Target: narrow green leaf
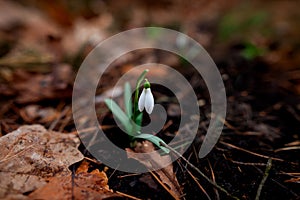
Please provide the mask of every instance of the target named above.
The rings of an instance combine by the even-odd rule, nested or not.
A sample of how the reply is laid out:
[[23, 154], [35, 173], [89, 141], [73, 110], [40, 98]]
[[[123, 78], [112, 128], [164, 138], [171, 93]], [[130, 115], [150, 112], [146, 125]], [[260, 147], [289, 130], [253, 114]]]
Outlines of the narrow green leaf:
[[140, 134], [134, 137], [135, 138], [143, 139], [147, 140], [151, 142], [157, 146], [161, 149], [166, 153], [169, 153], [170, 151], [170, 150], [160, 145], [160, 143], [166, 144], [163, 140], [156, 136], [149, 134], [148, 134], [142, 133], [144, 134]]
[[143, 125], [142, 124], [143, 114], [141, 111], [136, 117], [136, 124], [139, 126]]
[[[145, 78], [146, 74], [150, 71], [147, 69], [143, 71], [137, 80], [136, 86], [135, 90], [136, 94], [135, 96], [138, 97], [139, 93], [139, 88], [142, 82]], [[136, 101], [135, 103], [137, 103]]]
[[124, 98], [125, 110], [128, 117], [131, 118], [132, 116], [132, 101], [131, 97], [132, 95], [131, 91], [131, 87], [129, 83], [127, 82], [126, 81], [124, 88]]
[[136, 88], [134, 89], [139, 89], [139, 87], [140, 87], [142, 82], [145, 78], [146, 75], [149, 71], [149, 69], [145, 69], [141, 74], [137, 80], [136, 83]]
[[[143, 117], [143, 113], [139, 112], [135, 119], [134, 129], [133, 133], [134, 132], [133, 134], [139, 134], [141, 129], [142, 121]], [[132, 123], [134, 123], [133, 120]]]
[[[135, 95], [133, 104], [134, 108], [133, 109], [133, 113], [132, 120], [139, 126], [141, 126], [141, 123], [143, 115], [138, 109], [138, 102], [139, 92], [139, 88], [142, 82], [145, 78], [146, 74], [150, 71], [147, 69], [145, 70], [144, 70], [138, 78], [136, 84], [135, 91]], [[133, 132], [135, 133], [139, 131], [140, 129], [141, 128], [136, 128], [139, 129], [135, 131], [136, 127], [135, 126]], [[140, 119], [137, 119], [138, 118]]]
[[[184, 143], [174, 146], [176, 147], [173, 147], [174, 150], [179, 150], [177, 149], [184, 148], [186, 146], [191, 144], [191, 142], [189, 141]], [[166, 155], [168, 153], [162, 153], [164, 154], [160, 154], [162, 155]]]
[[105, 102], [106, 104], [113, 114], [120, 122], [124, 127], [127, 133], [127, 134], [131, 135], [132, 131], [132, 124], [130, 123], [130, 119], [115, 102], [111, 99], [105, 99]]

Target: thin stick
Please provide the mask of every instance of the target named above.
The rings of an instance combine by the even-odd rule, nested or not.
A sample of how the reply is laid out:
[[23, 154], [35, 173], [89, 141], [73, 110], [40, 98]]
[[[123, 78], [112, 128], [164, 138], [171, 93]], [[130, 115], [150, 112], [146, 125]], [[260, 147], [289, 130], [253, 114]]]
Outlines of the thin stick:
[[195, 182], [200, 189], [206, 196], [208, 200], [211, 200], [210, 196], [209, 196], [205, 190], [201, 185], [193, 174], [188, 170], [187, 169], [188, 174], [192, 177]]
[[222, 142], [222, 144], [238, 150], [240, 150], [253, 155], [264, 158], [268, 159], [271, 158], [273, 160], [284, 162], [284, 160], [282, 159], [277, 158], [273, 157], [271, 157], [263, 155], [253, 152], [250, 151], [236, 146], [226, 142], [220, 141], [221, 144]]
[[265, 183], [269, 175], [269, 172], [272, 166], [272, 160], [271, 158], [269, 159], [268, 160], [266, 167], [265, 172], [262, 179], [260, 184], [259, 185], [255, 199], [255, 200], [259, 200], [259, 199], [263, 186]]
[[257, 166], [266, 166], [266, 163], [249, 163], [237, 161], [227, 158], [224, 154], [224, 158], [229, 161], [233, 163], [242, 165]]
[[134, 174], [130, 174], [119, 176], [116, 177], [121, 179], [122, 178], [123, 178], [135, 176], [141, 175], [137, 173]]
[[92, 159], [88, 157], [84, 157], [84, 159], [89, 161], [95, 164], [99, 165], [103, 164], [101, 162], [94, 159]]
[[[211, 171], [212, 179], [213, 182], [216, 183], [215, 177], [211, 164], [209, 160], [208, 159], [208, 163]], [[214, 188], [216, 195], [216, 199], [219, 200], [220, 199], [219, 195], [218, 190]]]
[[168, 145], [166, 144], [160, 143], [160, 145], [165, 147], [167, 148], [179, 157], [183, 159], [191, 168], [197, 172], [206, 180], [212, 185], [229, 196], [235, 199], [239, 199], [239, 198], [232, 195], [225, 189], [220, 186], [216, 183], [211, 180], [202, 172], [195, 166], [191, 163], [178, 152], [174, 149]]
[[276, 152], [291, 150], [296, 150], [300, 149], [300, 146], [294, 146], [290, 147], [288, 147], [280, 148], [273, 151]]
[[67, 110], [69, 111], [67, 112], [65, 117], [63, 121], [62, 119], [61, 125], [58, 130], [58, 132], [62, 132], [67, 125], [71, 120], [72, 116], [71, 110]]
[[242, 165], [257, 166], [266, 166], [266, 164], [264, 163], [248, 163], [242, 162], [231, 160], [229, 160], [233, 163]]
[[115, 174], [118, 169], [119, 165], [114, 169], [114, 170], [110, 176], [109, 175], [108, 180]]
[[57, 119], [52, 122], [48, 130], [51, 131], [53, 130], [58, 123], [62, 118], [63, 117], [67, 114], [70, 109], [69, 105], [68, 107], [67, 105], [60, 114]]
[[129, 198], [135, 200], [143, 200], [141, 199], [130, 195], [117, 191], [115, 193], [127, 198]]
[[[286, 190], [288, 192], [292, 194], [293, 196], [298, 197], [300, 196], [298, 195], [289, 188], [284, 185], [283, 185], [276, 180], [272, 178], [270, 178], [270, 180], [277, 184], [279, 186]], [[255, 166], [254, 166], [256, 170], [260, 172], [262, 174], [263, 174], [262, 170]]]
[[171, 190], [157, 177], [155, 173], [149, 170], [149, 171], [151, 174], [159, 183], [173, 198], [177, 200], [179, 200], [179, 197]]

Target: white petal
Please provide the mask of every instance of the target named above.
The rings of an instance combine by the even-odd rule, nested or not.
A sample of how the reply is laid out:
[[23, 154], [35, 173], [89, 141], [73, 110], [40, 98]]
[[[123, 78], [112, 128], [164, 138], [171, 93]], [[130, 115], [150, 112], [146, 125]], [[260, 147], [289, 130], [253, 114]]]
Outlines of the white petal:
[[142, 112], [144, 110], [145, 104], [145, 88], [144, 88], [140, 96], [138, 103], [138, 107], [140, 112]]
[[147, 113], [150, 114], [152, 113], [154, 106], [154, 99], [150, 88], [147, 88], [145, 94], [145, 108]]

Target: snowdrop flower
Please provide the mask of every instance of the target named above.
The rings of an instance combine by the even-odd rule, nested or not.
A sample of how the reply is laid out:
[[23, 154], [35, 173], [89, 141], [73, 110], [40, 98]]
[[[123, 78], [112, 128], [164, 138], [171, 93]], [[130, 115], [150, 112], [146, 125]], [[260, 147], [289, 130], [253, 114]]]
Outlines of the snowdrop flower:
[[148, 114], [151, 114], [153, 110], [154, 104], [154, 99], [150, 88], [150, 84], [147, 79], [144, 85], [144, 88], [140, 96], [138, 103], [138, 107], [140, 112], [141, 112], [145, 109]]

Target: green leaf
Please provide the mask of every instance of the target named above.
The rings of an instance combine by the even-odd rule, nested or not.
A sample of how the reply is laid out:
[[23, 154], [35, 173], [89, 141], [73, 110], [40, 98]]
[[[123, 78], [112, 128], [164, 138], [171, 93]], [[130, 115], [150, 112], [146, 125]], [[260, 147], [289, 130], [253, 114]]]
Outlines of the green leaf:
[[166, 153], [169, 153], [170, 151], [170, 150], [160, 145], [160, 143], [166, 144], [163, 140], [156, 136], [149, 134], [148, 134], [142, 133], [144, 134], [140, 134], [134, 137], [135, 138], [143, 139], [147, 140], [151, 142], [157, 146], [161, 149]]
[[[181, 144], [175, 145], [177, 146], [172, 147], [173, 149], [178, 151], [179, 150], [182, 148], [186, 148], [184, 147], [191, 145], [191, 142], [189, 141], [187, 142], [185, 142]], [[164, 154], [160, 154], [162, 155], [166, 155], [168, 153], [162, 153]]]
[[143, 114], [141, 111], [136, 117], [135, 121], [136, 125], [138, 125], [140, 128], [142, 124]]
[[131, 118], [132, 116], [132, 101], [131, 97], [132, 95], [131, 91], [131, 87], [129, 83], [127, 82], [126, 81], [124, 88], [124, 98], [125, 110], [128, 117]]
[[105, 102], [106, 104], [113, 114], [120, 122], [124, 127], [128, 135], [131, 135], [133, 127], [130, 121], [130, 119], [122, 110], [112, 99], [105, 99]]
[[[145, 70], [144, 70], [138, 78], [136, 84], [135, 90], [135, 94], [133, 106], [134, 106], [132, 120], [139, 126], [141, 126], [142, 117], [143, 115], [138, 109], [138, 102], [139, 92], [139, 88], [142, 82], [145, 78], [146, 74], [150, 71], [147, 69]], [[141, 129], [139, 127], [138, 130], [134, 130], [133, 132], [137, 132]]]
[[136, 87], [136, 92], [135, 90], [136, 93], [137, 98], [139, 93], [139, 88], [142, 82], [145, 78], [146, 74], [150, 71], [147, 69], [143, 71], [137, 80]]

